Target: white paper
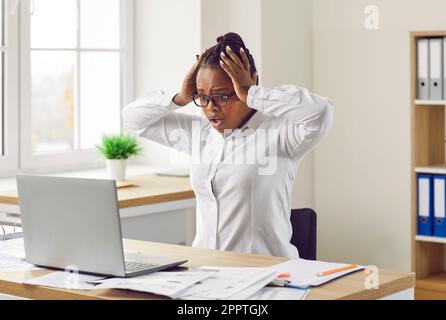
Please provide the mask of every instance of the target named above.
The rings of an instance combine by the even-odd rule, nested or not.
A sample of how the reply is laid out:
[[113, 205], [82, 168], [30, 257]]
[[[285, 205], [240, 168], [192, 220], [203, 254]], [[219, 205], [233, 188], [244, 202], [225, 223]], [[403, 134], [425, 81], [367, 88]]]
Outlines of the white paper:
[[37, 270], [41, 269], [32, 264], [27, 263], [24, 259], [25, 258], [19, 258], [8, 255], [7, 255], [0, 253], [0, 273], [11, 272], [17, 272], [28, 271]]
[[125, 289], [163, 295], [172, 298], [177, 298], [183, 291], [201, 281], [211, 276], [215, 272], [209, 271], [186, 271], [182, 272], [158, 272], [142, 276], [127, 278], [112, 278], [96, 282], [101, 283], [95, 288], [100, 289], [108, 288], [121, 289]]
[[234, 295], [233, 295], [227, 299], [234, 300], [243, 300], [248, 298], [266, 287], [264, 286], [266, 285], [272, 281], [278, 276], [278, 272], [272, 272], [266, 275], [266, 277], [262, 279], [259, 279], [256, 283], [252, 284], [246, 288]]
[[23, 238], [16, 238], [18, 239], [13, 239], [4, 241], [0, 241], [0, 253], [18, 258], [25, 258], [25, 254]]
[[317, 276], [318, 273], [347, 266], [350, 264], [335, 263], [298, 259], [296, 260], [291, 260], [270, 267], [268, 267], [281, 273], [289, 273], [290, 277], [280, 279], [289, 280], [291, 285], [294, 285], [305, 289], [311, 286], [317, 286], [350, 273], [363, 269], [365, 267], [359, 265], [355, 268], [325, 276]]
[[237, 299], [246, 299], [276, 278], [278, 274], [276, 271], [266, 268], [234, 268], [212, 267], [201, 267], [200, 270], [213, 270], [215, 271], [212, 276], [197, 284], [183, 292], [180, 297], [182, 299], [216, 299], [220, 300]]
[[304, 300], [310, 291], [310, 290], [295, 289], [291, 288], [273, 287], [264, 287], [248, 298], [250, 300]]
[[0, 273], [9, 272], [18, 272], [25, 271], [40, 270], [41, 268], [35, 266], [35, 265], [27, 263], [25, 259], [25, 254], [23, 242], [22, 238], [4, 241], [0, 241]]
[[25, 281], [26, 284], [36, 285], [50, 287], [66, 289], [77, 290], [90, 290], [95, 289], [96, 285], [89, 282], [105, 278], [102, 276], [96, 276], [73, 273], [61, 271], [56, 271], [46, 275], [38, 277]]

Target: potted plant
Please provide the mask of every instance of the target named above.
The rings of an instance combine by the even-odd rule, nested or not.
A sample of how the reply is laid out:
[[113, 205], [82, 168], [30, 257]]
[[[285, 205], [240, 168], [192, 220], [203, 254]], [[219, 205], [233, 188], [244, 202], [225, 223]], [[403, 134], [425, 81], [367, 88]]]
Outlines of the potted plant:
[[138, 144], [137, 138], [134, 136], [122, 134], [116, 135], [103, 135], [101, 145], [96, 146], [106, 159], [106, 165], [110, 178], [119, 181], [125, 181], [127, 161], [130, 157], [135, 156], [141, 153], [141, 149]]

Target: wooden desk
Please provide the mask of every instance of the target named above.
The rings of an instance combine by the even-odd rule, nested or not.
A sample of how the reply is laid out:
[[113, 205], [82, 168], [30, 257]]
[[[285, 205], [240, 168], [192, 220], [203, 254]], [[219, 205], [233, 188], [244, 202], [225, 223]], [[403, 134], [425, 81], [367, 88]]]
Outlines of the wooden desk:
[[[127, 179], [133, 186], [118, 188], [117, 193], [124, 238], [182, 244], [191, 244], [195, 234], [195, 196], [190, 184], [188, 177], [177, 177], [161, 176], [154, 174], [146, 174], [142, 175], [131, 176]], [[20, 225], [20, 214], [17, 189], [0, 191], [0, 224]], [[174, 227], [170, 222], [173, 218], [178, 222]], [[169, 232], [163, 232], [159, 230], [169, 230]]]
[[[159, 176], [155, 174], [148, 174], [130, 177], [127, 181], [133, 184], [133, 186], [118, 188], [118, 200], [120, 208], [126, 208], [172, 201], [194, 198], [195, 196], [191, 187], [188, 177], [173, 177]], [[0, 203], [2, 204], [19, 206], [17, 190], [10, 190], [0, 191]]]
[[[364, 285], [367, 274], [362, 271], [357, 272], [313, 289], [306, 299], [377, 299], [389, 296], [415, 287], [415, 274], [384, 270], [379, 270], [380, 289], [366, 289]], [[167, 256], [189, 260], [185, 266], [196, 267], [205, 265], [228, 266], [268, 266], [288, 260], [284, 258], [263, 256], [239, 253], [201, 249], [182, 246], [164, 244], [131, 240], [124, 240], [125, 250], [136, 250], [142, 253]], [[164, 299], [164, 297], [144, 293], [120, 290], [105, 290], [77, 291], [26, 285], [20, 283], [26, 280], [53, 271], [43, 270], [38, 271], [0, 274], [0, 293], [34, 299]]]

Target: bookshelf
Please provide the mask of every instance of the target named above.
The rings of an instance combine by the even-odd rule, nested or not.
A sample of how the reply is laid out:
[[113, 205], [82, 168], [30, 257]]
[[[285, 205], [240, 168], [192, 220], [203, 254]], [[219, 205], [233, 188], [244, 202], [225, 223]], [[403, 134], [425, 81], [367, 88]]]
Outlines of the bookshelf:
[[444, 106], [446, 105], [446, 101], [444, 100], [415, 100], [415, 105], [420, 106]]
[[441, 237], [429, 236], [416, 235], [415, 238], [416, 241], [436, 243], [441, 243], [446, 244], [446, 238]]
[[446, 165], [431, 165], [433, 166], [429, 166], [415, 167], [415, 172], [418, 173], [438, 174], [445, 174], [446, 176]]
[[417, 42], [418, 38], [435, 37], [446, 37], [446, 31], [437, 31], [433, 32], [414, 32], [410, 33], [411, 59], [411, 99], [412, 103], [411, 118], [411, 138], [412, 142], [411, 171], [411, 199], [412, 237], [411, 241], [412, 247], [412, 269], [416, 274], [417, 279], [415, 293], [415, 299], [446, 299], [446, 285], [445, 258], [446, 238], [421, 236], [417, 235], [417, 192], [416, 173], [423, 173], [446, 174], [445, 143], [445, 111], [446, 101], [417, 100]]

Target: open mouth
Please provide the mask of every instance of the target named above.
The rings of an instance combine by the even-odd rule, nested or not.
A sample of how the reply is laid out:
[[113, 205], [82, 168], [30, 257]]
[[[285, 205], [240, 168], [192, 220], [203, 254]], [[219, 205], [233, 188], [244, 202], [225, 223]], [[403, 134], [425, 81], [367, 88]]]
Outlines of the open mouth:
[[214, 117], [210, 117], [209, 119], [214, 128], [221, 128], [223, 124], [224, 120], [224, 118], [215, 116]]

